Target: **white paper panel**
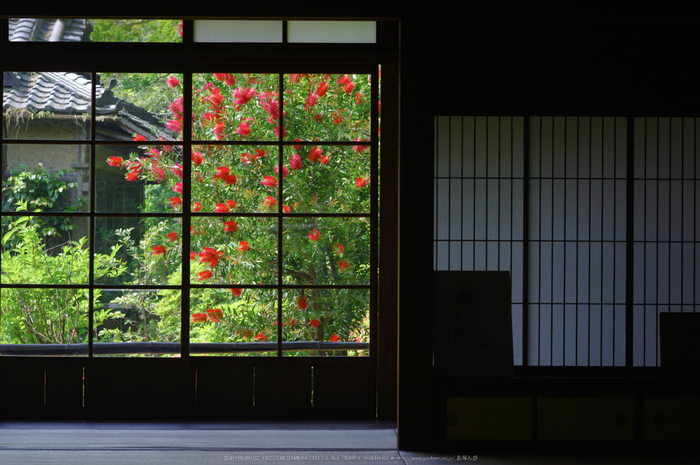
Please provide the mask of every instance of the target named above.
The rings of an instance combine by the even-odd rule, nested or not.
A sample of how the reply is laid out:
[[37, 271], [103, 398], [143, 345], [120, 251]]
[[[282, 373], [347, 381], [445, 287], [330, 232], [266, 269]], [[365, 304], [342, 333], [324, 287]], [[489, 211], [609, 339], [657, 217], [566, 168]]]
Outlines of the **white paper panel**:
[[376, 43], [376, 22], [372, 21], [288, 21], [288, 42], [293, 43]]
[[234, 20], [194, 20], [194, 41], [205, 43], [283, 43], [283, 21], [264, 21], [248, 20], [244, 21]]

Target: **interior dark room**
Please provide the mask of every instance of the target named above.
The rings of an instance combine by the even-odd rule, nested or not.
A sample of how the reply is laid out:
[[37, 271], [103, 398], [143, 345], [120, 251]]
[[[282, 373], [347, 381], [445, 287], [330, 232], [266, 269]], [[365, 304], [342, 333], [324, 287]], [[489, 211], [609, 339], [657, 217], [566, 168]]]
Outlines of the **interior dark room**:
[[[2, 149], [2, 267], [0, 329], [0, 463], [87, 463], [103, 456], [108, 463], [210, 463], [245, 459], [281, 463], [307, 461], [542, 463], [689, 463], [700, 442], [700, 95], [696, 71], [700, 20], [674, 3], [492, 0], [410, 4], [383, 0], [347, 2], [64, 2], [37, 0], [28, 5], [13, 1], [0, 7], [0, 67], [3, 73]], [[107, 257], [127, 216], [140, 225], [173, 224], [178, 232], [146, 245], [140, 262], [165, 269], [177, 239], [192, 260], [176, 260], [174, 275], [148, 281], [109, 281], [100, 261], [87, 259], [84, 281], [38, 281], [17, 264], [24, 244], [16, 238], [25, 223], [71, 219], [86, 238], [85, 255]], [[195, 180], [155, 197], [162, 180], [126, 183], [117, 163], [137, 149], [145, 157], [165, 148], [193, 152], [165, 175], [193, 180], [220, 151], [257, 149], [280, 155], [252, 160], [235, 156], [238, 172], [213, 164], [212, 192], [236, 192], [236, 223], [223, 203], [196, 202]], [[49, 154], [42, 162], [85, 206], [54, 213], [29, 213], [8, 200], [16, 170], [36, 162], [38, 145]], [[196, 249], [199, 221], [224, 222], [227, 234], [250, 225], [269, 235], [272, 252], [253, 264], [258, 275], [215, 281], [218, 271], [257, 252], [241, 240], [229, 254]], [[24, 303], [29, 292], [70, 292], [83, 295], [75, 312], [76, 339], [12, 338], [30, 323], [36, 303]], [[331, 189], [325, 210], [282, 205], [299, 167], [322, 171], [340, 159], [353, 199]], [[175, 43], [98, 43], [98, 19], [178, 20]], [[160, 101], [183, 87], [197, 90], [179, 94], [179, 122], [169, 121], [128, 88], [130, 76], [162, 76]], [[269, 316], [261, 330], [240, 325], [222, 337], [229, 310], [269, 293]], [[220, 112], [232, 115], [245, 105], [243, 79], [260, 90], [251, 103], [261, 110], [221, 138]], [[125, 320], [140, 328], [175, 321], [176, 336], [123, 340]], [[351, 103], [322, 122], [320, 108], [327, 89], [312, 79], [330, 83], [329, 96]], [[128, 318], [129, 296], [152, 294], [155, 310]], [[253, 35], [269, 29], [277, 39], [220, 39], [231, 23]], [[323, 263], [318, 278], [312, 264], [297, 272], [296, 261], [308, 249]], [[310, 173], [306, 188], [322, 199], [325, 185]], [[219, 290], [233, 303], [216, 313], [210, 306]], [[149, 198], [171, 199], [166, 209], [148, 211]], [[178, 304], [173, 315], [157, 309], [174, 294]], [[302, 35], [322, 23], [325, 40]], [[296, 139], [295, 132], [316, 124], [318, 133]], [[189, 434], [211, 435], [196, 446], [184, 439]], [[357, 38], [337, 39], [354, 26], [363, 27]], [[305, 228], [297, 256], [288, 245]], [[307, 84], [312, 92], [295, 101], [293, 91]], [[212, 99], [228, 87], [224, 110]], [[269, 128], [249, 137], [247, 122]], [[262, 177], [264, 166], [290, 175]], [[258, 196], [259, 204], [246, 211], [242, 200]], [[244, 187], [246, 172], [255, 173], [255, 187]], [[132, 446], [115, 440], [121, 434], [135, 441]], [[331, 157], [313, 157], [319, 146]], [[61, 430], [78, 433], [63, 440]]]

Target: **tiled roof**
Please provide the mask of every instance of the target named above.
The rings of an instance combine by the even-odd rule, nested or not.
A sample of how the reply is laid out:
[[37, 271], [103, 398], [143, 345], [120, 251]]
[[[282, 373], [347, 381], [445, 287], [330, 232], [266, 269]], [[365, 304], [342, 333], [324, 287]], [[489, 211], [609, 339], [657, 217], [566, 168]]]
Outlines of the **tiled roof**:
[[[64, 114], [83, 114], [88, 112], [91, 104], [91, 81], [78, 74], [59, 72], [45, 72], [41, 73], [4, 73], [3, 100], [3, 111], [11, 108], [35, 111], [46, 111]], [[7, 86], [8, 81], [13, 85]]]
[[[45, 111], [57, 115], [91, 115], [92, 81], [81, 74], [64, 72], [15, 73], [5, 72], [3, 76], [3, 112], [12, 109], [34, 112]], [[122, 128], [129, 134], [138, 133], [144, 135], [155, 133], [167, 140], [172, 140], [173, 133], [165, 128], [161, 120], [154, 114], [131, 103], [118, 99], [113, 95], [112, 89], [117, 82], [113, 80], [106, 89], [102, 84], [96, 84], [96, 115], [101, 116], [112, 116], [120, 118]]]
[[46, 42], [50, 41], [73, 42], [90, 41], [89, 37], [92, 27], [86, 19], [64, 19], [60, 20], [54, 19], [28, 18], [11, 18], [9, 21], [9, 41], [14, 42]]

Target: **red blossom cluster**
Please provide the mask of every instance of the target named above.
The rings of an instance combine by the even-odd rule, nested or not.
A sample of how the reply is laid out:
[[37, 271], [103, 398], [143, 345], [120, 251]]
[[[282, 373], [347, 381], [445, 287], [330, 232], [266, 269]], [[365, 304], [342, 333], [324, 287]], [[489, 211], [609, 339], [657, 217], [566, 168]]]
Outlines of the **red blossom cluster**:
[[200, 258], [200, 263], [208, 263], [211, 268], [214, 268], [218, 264], [220, 259], [224, 254], [223, 252], [214, 249], [210, 247], [204, 247], [204, 249], [198, 254]]
[[[353, 106], [362, 104], [366, 95], [355, 91], [356, 84], [349, 75], [343, 75], [336, 81], [329, 75], [290, 75], [289, 79], [295, 83], [307, 82], [307, 88], [301, 96], [295, 98], [292, 91], [284, 95], [285, 109], [280, 109], [280, 95], [275, 90], [264, 90], [254, 85], [262, 81], [253, 76], [244, 74], [236, 88], [236, 74], [214, 73], [214, 78], [227, 86], [222, 90], [211, 82], [193, 92], [198, 96], [195, 103], [203, 105], [204, 110], [192, 118], [219, 141], [227, 139], [227, 133], [235, 133], [241, 138], [248, 138], [257, 133], [258, 125], [266, 119], [278, 134], [281, 116], [286, 115], [287, 104], [313, 113], [308, 118], [308, 123], [327, 121], [329, 126], [351, 127], [350, 134], [358, 135]], [[276, 189], [281, 181], [279, 170], [282, 165], [282, 178], [286, 178], [295, 171], [307, 168], [323, 173], [336, 163], [319, 147], [302, 144], [294, 145], [287, 167], [278, 162], [271, 166], [259, 161], [266, 156], [266, 150], [252, 147], [240, 156], [240, 163], [245, 166], [239, 170], [235, 165], [239, 155], [232, 159], [225, 144], [193, 147], [191, 153], [192, 181], [192, 212], [201, 212], [205, 205], [214, 206], [214, 212], [221, 214], [232, 213], [237, 203], [228, 197], [234, 195], [242, 202], [250, 197], [250, 184], [259, 182], [267, 188]], [[109, 157], [107, 162], [110, 166], [126, 169], [126, 180], [135, 181], [141, 179], [167, 184], [178, 196], [169, 198], [170, 206], [178, 211], [182, 206], [184, 192], [182, 164], [167, 155], [173, 148], [151, 144], [143, 147], [146, 157], [124, 160], [120, 157]], [[197, 274], [197, 281], [205, 281], [215, 277], [233, 279], [222, 267], [216, 268], [223, 258], [234, 264], [247, 259], [245, 254], [231, 254], [226, 245], [222, 251], [205, 245], [200, 252], [190, 251], [190, 258], [210, 266]], [[178, 97], [168, 105], [172, 116], [165, 123], [167, 128], [180, 134], [183, 129], [183, 97]], [[214, 308], [192, 315], [192, 323], [222, 322], [223, 310]], [[239, 233], [239, 223], [222, 215], [219, 224], [225, 234]], [[352, 150], [359, 155], [369, 150], [368, 140], [356, 136]], [[309, 240], [313, 244], [334, 240], [327, 234], [322, 238], [319, 229], [310, 229]], [[242, 253], [251, 251], [250, 242], [236, 238], [238, 242], [231, 242], [228, 246]], [[277, 204], [275, 197], [269, 195], [262, 200], [263, 207], [274, 209]], [[347, 259], [337, 261], [337, 270], [343, 274], [352, 267]], [[168, 251], [164, 245], [152, 246], [152, 256], [165, 255]], [[360, 174], [355, 181], [356, 188], [366, 187], [370, 178]], [[174, 75], [166, 79], [167, 85], [174, 90], [182, 84]], [[191, 230], [192, 235], [214, 234], [209, 226]], [[309, 302], [305, 294], [297, 302], [298, 310], [306, 310]], [[343, 244], [337, 243], [331, 249], [342, 258], [345, 250]], [[333, 107], [342, 97], [352, 104], [346, 108]], [[210, 186], [204, 197], [200, 197], [194, 186]], [[167, 233], [167, 241], [178, 242], [178, 232]], [[307, 321], [313, 329], [322, 324], [317, 317]], [[245, 116], [232, 112], [249, 111], [255, 105], [259, 111]], [[244, 289], [229, 288], [234, 297], [240, 297]], [[267, 341], [267, 335], [262, 332], [254, 336], [257, 341]], [[282, 326], [293, 327], [296, 320], [290, 317]], [[247, 177], [244, 170], [250, 170], [263, 178]], [[341, 339], [337, 334], [331, 334], [329, 341], [336, 342]], [[336, 159], [338, 166], [343, 168], [344, 159], [340, 156]], [[283, 212], [290, 213], [292, 209], [286, 204], [281, 207]], [[134, 141], [148, 141], [140, 134], [134, 137]], [[296, 207], [302, 204], [293, 198], [289, 201]], [[308, 162], [302, 162], [308, 148]], [[248, 330], [244, 333], [248, 339], [252, 331]], [[285, 188], [285, 201], [290, 199]], [[290, 121], [290, 127], [298, 123]], [[333, 241], [323, 246], [330, 247]]]

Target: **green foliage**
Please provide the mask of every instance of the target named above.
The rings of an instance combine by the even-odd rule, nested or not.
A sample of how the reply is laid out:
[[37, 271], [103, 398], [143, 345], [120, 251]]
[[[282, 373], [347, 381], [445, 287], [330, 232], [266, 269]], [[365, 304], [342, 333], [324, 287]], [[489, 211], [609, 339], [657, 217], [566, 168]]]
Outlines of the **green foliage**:
[[[75, 183], [62, 181], [60, 177], [68, 173], [67, 169], [52, 174], [39, 163], [35, 168], [29, 168], [23, 164], [12, 170], [7, 180], [3, 185], [3, 211], [15, 211], [19, 204], [28, 211], [66, 212], [73, 211], [81, 211], [86, 201], [81, 197], [68, 198], [68, 189], [75, 187]], [[71, 231], [73, 227], [72, 220], [67, 217], [37, 217], [35, 221], [39, 227], [39, 233], [43, 236], [57, 235], [60, 231]], [[3, 230], [7, 229], [12, 221], [11, 217], [3, 216]]]
[[[87, 341], [89, 297], [88, 288], [3, 288], [1, 297], [2, 305], [0, 312], [0, 342], [5, 343], [50, 343], [67, 344]], [[40, 224], [34, 216], [18, 217], [8, 225], [9, 231], [2, 236], [2, 283], [7, 284], [84, 285], [88, 283], [90, 257], [86, 238], [63, 244], [58, 251], [47, 251], [42, 238]], [[94, 277], [99, 278], [106, 276], [117, 276], [125, 271], [125, 267], [115, 257], [117, 250], [116, 246], [109, 255], [95, 255]], [[95, 311], [95, 325], [102, 324], [107, 318], [117, 318], [118, 314]], [[95, 307], [99, 308], [100, 290], [96, 289], [93, 294]], [[26, 211], [26, 204], [17, 205], [17, 211]]]
[[140, 73], [104, 72], [100, 74], [100, 82], [103, 86], [107, 86], [111, 79], [116, 79], [117, 85], [114, 89], [114, 96], [145, 109], [163, 119], [167, 118], [169, 111], [168, 106], [175, 97], [175, 92], [167, 85], [166, 79], [170, 74], [150, 73]]
[[125, 19], [91, 19], [90, 22], [93, 26], [93, 30], [90, 37], [93, 42], [137, 42], [166, 43], [181, 42], [182, 40], [178, 31], [180, 20]]

